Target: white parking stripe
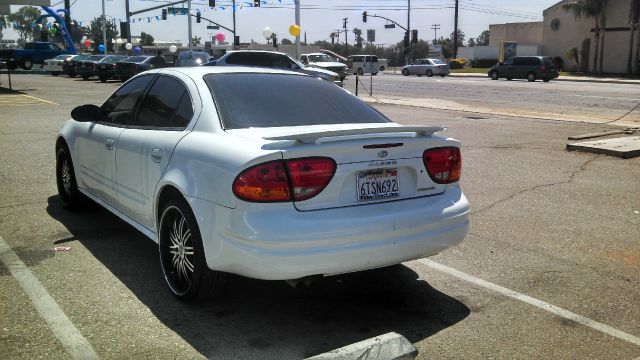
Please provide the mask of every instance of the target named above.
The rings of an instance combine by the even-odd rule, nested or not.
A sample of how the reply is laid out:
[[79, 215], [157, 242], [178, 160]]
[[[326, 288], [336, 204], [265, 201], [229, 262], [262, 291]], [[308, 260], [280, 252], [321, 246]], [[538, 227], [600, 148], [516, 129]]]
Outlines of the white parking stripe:
[[40, 316], [44, 319], [52, 331], [69, 354], [76, 359], [98, 359], [97, 355], [92, 347], [86, 339], [78, 330], [64, 313], [54, 299], [46, 290], [29, 269], [3, 240], [0, 236], [0, 261], [5, 265], [24, 291], [29, 297]]
[[543, 301], [489, 282], [428, 259], [420, 259], [419, 262], [434, 269], [448, 274], [476, 285], [499, 293], [505, 296], [521, 301], [552, 313], [556, 315], [576, 322], [603, 333], [631, 343], [640, 347], [640, 338], [596, 321]]

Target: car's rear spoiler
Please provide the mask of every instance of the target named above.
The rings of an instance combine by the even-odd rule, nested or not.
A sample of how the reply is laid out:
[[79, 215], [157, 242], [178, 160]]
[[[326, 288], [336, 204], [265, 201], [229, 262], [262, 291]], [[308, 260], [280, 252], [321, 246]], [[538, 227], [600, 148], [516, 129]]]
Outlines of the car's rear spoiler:
[[420, 136], [429, 136], [437, 132], [443, 131], [447, 128], [441, 127], [413, 126], [386, 126], [382, 127], [374, 127], [334, 130], [324, 131], [302, 132], [273, 136], [263, 137], [267, 140], [293, 140], [305, 143], [313, 143], [323, 138], [340, 137], [359, 135], [365, 135], [399, 133], [414, 133]]

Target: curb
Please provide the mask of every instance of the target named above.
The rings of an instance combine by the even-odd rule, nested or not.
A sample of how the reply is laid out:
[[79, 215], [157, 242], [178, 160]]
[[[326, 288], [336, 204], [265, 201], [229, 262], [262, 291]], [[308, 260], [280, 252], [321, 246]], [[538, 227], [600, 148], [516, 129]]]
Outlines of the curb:
[[369, 359], [382, 360], [413, 360], [417, 356], [418, 352], [414, 345], [399, 333], [391, 332], [359, 342], [321, 354], [305, 359], [308, 360], [339, 360], [356, 359], [365, 360]]

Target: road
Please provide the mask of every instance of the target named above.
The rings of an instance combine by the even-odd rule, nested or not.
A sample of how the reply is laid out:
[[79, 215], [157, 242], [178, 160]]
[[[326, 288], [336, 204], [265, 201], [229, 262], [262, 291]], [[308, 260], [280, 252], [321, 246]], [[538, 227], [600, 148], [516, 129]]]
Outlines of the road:
[[[373, 95], [378, 98], [393, 99], [412, 99], [425, 106], [439, 109], [466, 110], [479, 113], [525, 116], [537, 118], [593, 122], [610, 122], [624, 117], [619, 123], [630, 126], [640, 126], [640, 109], [628, 114], [635, 107], [640, 107], [640, 87], [626, 84], [600, 83], [582, 83], [566, 81], [553, 81], [546, 83], [539, 81], [530, 83], [525, 80], [505, 80], [493, 81], [488, 78], [478, 78], [410, 76], [406, 77], [391, 73], [382, 73], [373, 78]], [[362, 76], [359, 92], [363, 94], [369, 91], [371, 76]], [[355, 76], [349, 76], [344, 87], [355, 92]]]
[[[233, 277], [223, 297], [214, 303], [187, 306], [173, 299], [164, 286], [155, 245], [131, 227], [95, 205], [76, 213], [63, 210], [56, 195], [53, 150], [56, 134], [72, 108], [82, 103], [100, 103], [119, 84], [31, 75], [15, 77], [14, 85], [24, 91], [15, 95], [0, 93], [0, 242], [12, 249], [0, 251], [2, 259], [14, 252], [60, 310], [43, 310], [67, 319], [100, 358], [300, 359], [391, 331], [401, 333], [419, 348], [419, 359], [551, 358], [556, 359], [637, 359], [640, 355], [640, 236], [640, 158], [626, 160], [565, 150], [567, 136], [616, 128], [611, 125], [544, 120], [486, 114], [479, 118], [460, 111], [429, 110], [413, 106], [375, 105], [382, 113], [403, 124], [447, 125], [447, 134], [462, 141], [463, 170], [462, 187], [472, 203], [471, 232], [462, 244], [429, 259], [409, 262], [391, 268], [326, 278], [309, 287], [292, 288], [284, 283]], [[14, 273], [15, 262], [0, 261], [0, 347], [5, 358], [68, 358], [71, 351], [59, 341], [60, 324], [47, 324], [24, 288]], [[379, 80], [406, 84], [435, 80], [384, 76]], [[593, 94], [592, 84], [583, 84], [563, 96]], [[626, 85], [602, 94], [613, 98], [616, 93], [636, 94], [635, 87]], [[536, 94], [522, 84], [522, 97]], [[71, 251], [53, 252], [55, 246], [69, 246]], [[446, 79], [453, 93], [458, 80]], [[516, 86], [505, 81], [490, 86]]]

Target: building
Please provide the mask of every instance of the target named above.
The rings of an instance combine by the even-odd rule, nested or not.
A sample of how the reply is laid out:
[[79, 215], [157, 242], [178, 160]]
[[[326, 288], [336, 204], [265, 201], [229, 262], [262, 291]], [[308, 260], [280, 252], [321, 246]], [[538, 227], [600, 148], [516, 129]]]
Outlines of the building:
[[[640, 0], [609, 0], [605, 9], [604, 17], [606, 21], [605, 27], [599, 32], [598, 41], [596, 41], [596, 18], [584, 16], [578, 17], [570, 10], [565, 9], [564, 5], [577, 2], [575, 0], [563, 0], [543, 11], [543, 22], [499, 24], [490, 25], [490, 46], [499, 47], [502, 41], [514, 41], [521, 45], [541, 45], [538, 55], [543, 55], [555, 58], [565, 71], [600, 72], [600, 66], [593, 68], [596, 61], [596, 42], [599, 46], [598, 52], [602, 58], [598, 57], [597, 63], [601, 64], [601, 73], [640, 73], [639, 53], [640, 49], [640, 39], [638, 17], [640, 10]], [[636, 7], [631, 7], [635, 1]]]

